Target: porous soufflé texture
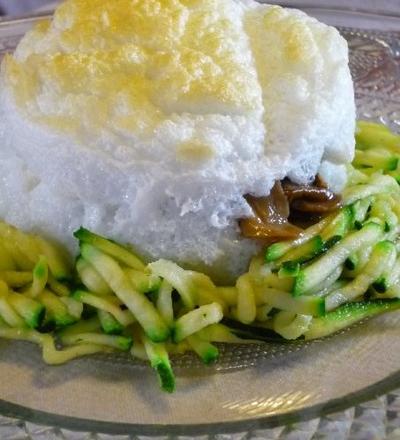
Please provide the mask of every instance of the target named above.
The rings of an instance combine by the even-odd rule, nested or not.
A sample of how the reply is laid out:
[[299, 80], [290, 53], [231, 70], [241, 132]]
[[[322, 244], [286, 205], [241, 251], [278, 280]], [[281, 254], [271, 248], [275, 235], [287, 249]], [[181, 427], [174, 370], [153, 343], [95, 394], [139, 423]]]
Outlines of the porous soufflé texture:
[[252, 214], [243, 194], [267, 195], [275, 181], [288, 176], [295, 182], [309, 182], [319, 170], [336, 190], [341, 188], [345, 178], [344, 166], [353, 157], [355, 112], [352, 81], [349, 73], [347, 44], [337, 31], [298, 11], [241, 0], [68, 0], [59, 7], [51, 21], [43, 21], [25, 36], [14, 54], [6, 57], [2, 66], [0, 105], [3, 137], [0, 152], [0, 216], [18, 226], [57, 238], [73, 249], [72, 231], [82, 225], [114, 239], [133, 244], [139, 252], [152, 259], [163, 257], [191, 265], [208, 266], [209, 271], [232, 275], [241, 272], [258, 246], [240, 237], [236, 219]]

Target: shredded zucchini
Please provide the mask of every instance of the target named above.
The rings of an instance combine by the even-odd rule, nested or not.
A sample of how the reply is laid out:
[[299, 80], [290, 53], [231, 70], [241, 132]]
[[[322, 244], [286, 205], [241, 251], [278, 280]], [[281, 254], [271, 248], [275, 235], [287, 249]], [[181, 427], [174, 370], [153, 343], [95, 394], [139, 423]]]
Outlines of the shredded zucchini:
[[343, 194], [344, 206], [303, 231], [297, 239], [269, 245], [265, 252], [253, 258], [248, 271], [240, 276], [233, 285], [218, 286], [205, 274], [188, 270], [171, 261], [162, 259], [146, 265], [131, 249], [83, 228], [74, 234], [79, 241], [81, 253], [72, 269], [67, 256], [57, 245], [0, 222], [0, 338], [29, 341], [41, 346], [45, 363], [57, 365], [84, 355], [121, 350], [151, 364], [164, 391], [171, 392], [175, 389], [175, 379], [169, 356], [194, 351], [206, 365], [218, 360], [219, 348], [213, 343], [228, 343], [281, 342], [300, 338], [309, 339], [324, 337], [366, 318], [400, 309], [400, 137], [382, 125], [361, 121], [357, 127], [355, 161], [348, 168], [348, 183]]

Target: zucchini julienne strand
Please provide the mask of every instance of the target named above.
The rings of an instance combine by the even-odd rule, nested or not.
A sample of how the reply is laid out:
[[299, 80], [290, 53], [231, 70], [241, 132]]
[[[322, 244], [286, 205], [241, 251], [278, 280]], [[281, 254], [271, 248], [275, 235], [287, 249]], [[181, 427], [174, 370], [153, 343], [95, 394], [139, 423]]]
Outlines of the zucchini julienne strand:
[[261, 302], [273, 307], [277, 309], [298, 314], [309, 315], [318, 317], [325, 315], [325, 299], [322, 297], [313, 295], [309, 295], [298, 297], [293, 297], [293, 295], [287, 292], [277, 290], [266, 287], [262, 287], [256, 289], [256, 294], [260, 301]]
[[28, 271], [32, 271], [34, 264], [10, 239], [5, 239], [3, 236], [2, 243], [6, 249], [10, 254], [15, 262], [17, 270]]
[[373, 248], [373, 246], [365, 246], [357, 251], [356, 253], [349, 256], [346, 260], [345, 265], [347, 263], [349, 267], [355, 267], [352, 269], [347, 268], [343, 273], [347, 278], [354, 278], [361, 273], [365, 266], [368, 262]]
[[237, 308], [236, 312], [238, 320], [243, 323], [250, 323], [254, 321], [256, 317], [257, 312], [256, 307], [255, 295], [254, 291], [249, 274], [245, 274], [238, 278], [236, 285], [238, 293], [237, 302]]
[[334, 284], [338, 282], [343, 273], [343, 266], [338, 266], [330, 275], [326, 277], [324, 281], [320, 284], [309, 290], [307, 296], [310, 297], [316, 296], [319, 297], [323, 297], [332, 290]]
[[4, 282], [11, 288], [19, 288], [24, 287], [31, 283], [33, 279], [33, 275], [32, 272], [18, 271], [2, 271], [0, 274], [0, 279]]
[[62, 297], [68, 297], [71, 293], [71, 291], [69, 287], [64, 284], [53, 277], [51, 273], [49, 273], [48, 276], [48, 285], [51, 290], [59, 296]]
[[222, 297], [217, 294], [217, 288], [211, 279], [211, 278], [206, 275], [199, 272], [186, 270], [188, 271], [185, 271], [190, 279], [194, 289], [193, 296], [196, 300], [196, 305], [200, 306], [209, 304], [214, 302], [220, 304], [223, 310], [227, 310], [228, 306]]
[[[279, 278], [278, 274], [272, 272], [272, 266], [277, 263], [266, 263], [263, 255], [259, 255], [252, 258], [250, 262], [248, 273], [252, 283], [255, 286], [262, 286], [266, 284], [284, 289], [289, 291], [292, 287], [292, 281], [288, 278]], [[237, 305], [237, 297], [238, 293], [236, 287], [217, 287], [217, 295], [223, 298], [227, 307]], [[285, 287], [281, 286], [285, 282]]]
[[[237, 304], [238, 292], [236, 287], [232, 287], [226, 286], [222, 287], [221, 285], [221, 287], [217, 287], [217, 295], [223, 299], [226, 304], [230, 307], [238, 305]], [[254, 280], [253, 283], [254, 285]]]
[[293, 340], [297, 339], [303, 335], [309, 328], [313, 318], [309, 315], [299, 314], [295, 314], [290, 312], [284, 311], [280, 311], [274, 316], [273, 321], [273, 330], [288, 340]]
[[270, 318], [270, 313], [273, 309], [274, 307], [268, 304], [264, 304], [262, 305], [257, 307], [256, 319], [255, 320], [262, 323], [268, 321]]
[[396, 252], [394, 244], [388, 241], [380, 242], [374, 247], [369, 261], [361, 273], [355, 278], [342, 288], [330, 293], [325, 300], [326, 309], [331, 310], [336, 308], [342, 304], [356, 299], [364, 294], [373, 283], [377, 281], [386, 270], [390, 270], [395, 263], [396, 257]]
[[202, 329], [197, 334], [202, 340], [219, 343], [233, 343], [240, 344], [247, 343], [249, 339], [242, 339], [235, 335], [229, 327], [220, 323], [216, 324], [212, 324]]
[[59, 296], [60, 301], [66, 306], [70, 315], [77, 320], [81, 319], [84, 309], [83, 304], [80, 302], [71, 297], [61, 296]]
[[373, 317], [380, 314], [400, 309], [400, 299], [380, 299], [374, 300], [348, 303], [341, 306], [322, 317], [313, 319], [308, 330], [304, 335], [306, 339], [315, 339], [327, 336], [352, 325], [364, 319]]
[[165, 345], [167, 352], [171, 355], [182, 355], [188, 352], [189, 351], [193, 351], [189, 345], [188, 341], [187, 339], [179, 343], [167, 342]]
[[149, 274], [142, 271], [137, 270], [133, 269], [126, 269], [125, 272], [136, 291], [143, 293], [153, 292], [158, 291], [161, 285], [161, 278], [153, 274]]
[[373, 201], [373, 197], [369, 197], [358, 200], [351, 205], [350, 205], [353, 213], [355, 226], [360, 225], [364, 222], [366, 218], [371, 207], [371, 205]]
[[32, 270], [37, 260], [39, 259], [40, 251], [36, 241], [26, 234], [14, 227], [4, 222], [0, 222], [0, 237], [3, 243], [12, 255], [17, 264], [25, 267], [20, 267], [23, 269]]
[[311, 259], [319, 254], [323, 249], [324, 244], [321, 235], [318, 234], [303, 244], [296, 247], [290, 250], [286, 253], [279, 259], [274, 262], [278, 266], [288, 261], [296, 263], [303, 263]]
[[105, 254], [95, 247], [84, 242], [80, 247], [82, 256], [102, 275], [111, 288], [122, 302], [126, 305], [143, 328], [150, 339], [155, 342], [162, 342], [168, 339], [171, 332], [152, 303], [147, 299], [145, 295], [134, 290], [125, 273], [116, 261], [111, 257]]
[[43, 334], [31, 329], [21, 328], [10, 328], [0, 327], [0, 338], [15, 340], [21, 340], [34, 343], [42, 347], [42, 355], [45, 362], [50, 365], [60, 365], [79, 357], [102, 352], [110, 352], [113, 350], [108, 347], [94, 344], [83, 344], [65, 348], [57, 351], [53, 337], [49, 334]]
[[219, 323], [223, 317], [223, 312], [221, 306], [216, 303], [206, 305], [202, 306], [187, 313], [176, 320], [172, 336], [175, 343], [181, 342], [189, 336], [197, 332], [211, 324]]
[[98, 332], [101, 330], [101, 324], [97, 316], [86, 320], [81, 320], [69, 326], [64, 328], [57, 332], [58, 335], [66, 335], [66, 336], [79, 334], [83, 333], [87, 333]]
[[349, 206], [345, 206], [337, 214], [332, 214], [304, 231], [296, 240], [284, 242], [280, 242], [273, 244], [266, 249], [266, 262], [274, 262], [277, 266], [286, 261], [293, 261], [302, 263], [322, 253], [350, 230], [354, 221], [354, 214], [353, 209]]
[[107, 335], [99, 333], [79, 333], [81, 334], [67, 335], [61, 335], [60, 340], [63, 345], [68, 346], [79, 344], [91, 344], [109, 347], [119, 350], [124, 351], [129, 351], [133, 344], [133, 340], [131, 337], [123, 336]]
[[38, 261], [33, 270], [33, 276], [32, 285], [29, 293], [32, 298], [36, 298], [45, 288], [48, 281], [48, 267], [47, 258], [41, 255]]
[[78, 290], [73, 293], [73, 298], [83, 303], [91, 306], [97, 309], [102, 311], [107, 312], [113, 316], [118, 323], [125, 327], [135, 322], [135, 318], [131, 315], [127, 315], [119, 306], [110, 301], [107, 297], [103, 296], [97, 296], [89, 292], [81, 290]]
[[144, 270], [145, 266], [141, 260], [132, 252], [124, 247], [112, 241], [98, 235], [82, 227], [80, 229], [74, 232], [74, 236], [82, 243], [86, 243], [95, 247], [106, 254], [116, 259], [120, 263], [137, 270]]
[[370, 214], [372, 218], [373, 217], [380, 218], [385, 227], [385, 232], [389, 232], [394, 229], [399, 222], [397, 217], [393, 211], [392, 212], [390, 201], [380, 196], [377, 200], [372, 203]]
[[321, 249], [322, 253], [328, 246], [328, 248], [334, 243], [346, 235], [352, 227], [354, 223], [354, 211], [351, 206], [344, 206], [337, 214], [320, 233], [322, 239], [325, 245], [325, 249]]
[[54, 278], [59, 281], [65, 281], [71, 279], [71, 269], [68, 263], [68, 260], [60, 249], [52, 243], [38, 236], [32, 237], [36, 241], [40, 254], [45, 256], [49, 269]]
[[27, 296], [20, 293], [17, 293], [10, 291], [7, 296], [7, 301], [10, 305], [23, 319], [28, 327], [35, 329], [39, 327], [43, 321], [45, 314], [46, 310], [44, 306], [39, 302]]
[[45, 289], [36, 297], [37, 301], [38, 301], [45, 307], [46, 311], [45, 319], [47, 324], [52, 322], [57, 327], [63, 327], [75, 323], [78, 319], [69, 313], [68, 308], [61, 300], [61, 299], [49, 290]]
[[307, 294], [308, 290], [317, 286], [339, 266], [345, 262], [349, 255], [357, 251], [361, 248], [377, 242], [383, 234], [382, 227], [375, 223], [369, 222], [362, 229], [351, 233], [338, 243], [331, 249], [317, 260], [308, 266], [301, 270], [295, 280], [293, 291], [293, 295], [296, 296]]
[[63, 280], [70, 278], [71, 272], [67, 259], [57, 247], [48, 241], [40, 237], [24, 233], [21, 231], [5, 223], [0, 222], [0, 237], [4, 247], [12, 257], [19, 268], [25, 270], [32, 270], [42, 254], [48, 260], [50, 269], [56, 279]]
[[161, 278], [165, 280], [177, 290], [181, 297], [183, 302], [187, 308], [193, 308], [197, 298], [195, 298], [195, 288], [192, 280], [185, 270], [180, 267], [176, 264], [167, 260], [161, 259], [148, 265], [153, 274], [157, 275]]
[[175, 376], [172, 369], [167, 350], [164, 343], [155, 343], [148, 338], [144, 333], [142, 336], [142, 342], [147, 356], [152, 366], [156, 372], [158, 377], [161, 389], [167, 392], [172, 393], [175, 389]]
[[139, 340], [135, 339], [135, 341], [130, 351], [132, 357], [135, 359], [141, 360], [147, 362], [149, 361], [149, 359], [144, 346], [142, 342]]
[[11, 254], [0, 240], [0, 271], [15, 271], [17, 270], [17, 266]]
[[81, 257], [79, 257], [76, 262], [76, 269], [81, 281], [88, 290], [93, 292], [99, 295], [108, 295], [112, 294], [112, 290], [97, 271], [87, 262]]
[[165, 280], [163, 280], [158, 292], [157, 301], [157, 308], [161, 316], [166, 324], [170, 327], [172, 327], [174, 319], [174, 315], [172, 295], [172, 286]]
[[19, 315], [13, 307], [8, 303], [9, 290], [8, 286], [2, 281], [0, 281], [0, 316], [4, 322], [10, 326], [10, 327], [21, 328], [25, 327], [25, 323], [23, 319]]
[[[374, 317], [381, 314], [393, 311], [400, 310], [400, 298], [394, 299], [379, 299], [347, 303], [328, 313], [321, 317], [312, 319], [309, 323], [308, 329], [302, 334], [306, 340], [322, 338], [333, 334], [365, 319]], [[272, 343], [289, 343], [290, 341], [280, 335], [274, 330], [258, 325], [246, 325], [230, 319], [224, 318], [223, 322], [234, 335], [242, 339], [247, 339], [255, 341], [260, 341]]]
[[384, 125], [366, 121], [360, 121], [357, 123], [356, 140], [356, 148], [363, 151], [381, 149], [385, 149], [399, 155], [400, 145], [400, 137], [392, 132]]
[[377, 174], [372, 176], [368, 183], [364, 184], [356, 185], [345, 189], [343, 193], [343, 197], [346, 204], [351, 204], [361, 199], [375, 195], [380, 195], [378, 194], [385, 193], [390, 194], [398, 191], [398, 184], [396, 180], [392, 177], [387, 175]]
[[356, 150], [355, 157], [353, 163], [353, 165], [361, 168], [365, 167], [372, 168], [376, 170], [380, 169], [386, 171], [393, 171], [397, 169], [399, 161], [398, 157], [393, 155], [389, 152], [385, 150], [378, 151], [372, 150], [360, 151], [362, 150]]
[[119, 335], [123, 332], [124, 326], [119, 323], [114, 317], [112, 314], [106, 311], [98, 309], [97, 312], [98, 317], [101, 324], [101, 327], [103, 331], [107, 334], [112, 335]]
[[271, 245], [267, 248], [265, 258], [267, 263], [275, 261], [283, 257], [286, 253], [295, 248], [305, 243], [310, 240], [317, 235], [331, 222], [334, 217], [334, 214], [323, 219], [319, 222], [301, 233], [299, 237], [294, 240], [278, 242]]
[[7, 328], [8, 326], [6, 322], [5, 322], [1, 316], [0, 314], [0, 328], [4, 327]]
[[187, 338], [188, 344], [199, 357], [200, 357], [204, 364], [208, 365], [216, 362], [219, 356], [219, 351], [217, 347], [212, 344], [208, 341], [204, 340], [195, 333]]
[[344, 267], [350, 272], [354, 271], [359, 265], [359, 258], [357, 254], [356, 253], [351, 255], [345, 260]]
[[400, 279], [400, 257], [397, 257], [395, 264], [391, 267], [386, 267], [382, 275], [373, 285], [374, 289], [379, 293], [384, 293], [393, 286], [399, 283]]
[[398, 283], [396, 283], [388, 288], [384, 293], [376, 293], [374, 296], [374, 298], [387, 298], [392, 299], [396, 298], [400, 299], [400, 284]]
[[[175, 380], [167, 353], [181, 353], [191, 349], [206, 363], [214, 361], [219, 353], [213, 342], [240, 343], [258, 340], [281, 342], [302, 337], [308, 339], [324, 336], [366, 317], [400, 308], [398, 299], [360, 300], [367, 289], [370, 296], [400, 296], [399, 280], [400, 266], [395, 260], [400, 247], [393, 244], [399, 234], [400, 192], [396, 180], [389, 175], [397, 172], [399, 138], [382, 128], [366, 123], [359, 126], [358, 141], [362, 146], [356, 154], [355, 166], [369, 166], [359, 170], [351, 168], [350, 185], [345, 192], [345, 207], [304, 231], [297, 240], [277, 243], [269, 247], [264, 258], [253, 259], [248, 273], [239, 278], [235, 286], [218, 287], [205, 275], [183, 269], [171, 261], [161, 260], [146, 266], [128, 249], [82, 228], [74, 234], [80, 241], [82, 256], [76, 261], [76, 269], [88, 291], [77, 292], [71, 296], [69, 288], [60, 282], [70, 276], [70, 271], [55, 247], [46, 247], [35, 237], [26, 235], [4, 224], [0, 224], [0, 276], [6, 283], [0, 284], [0, 336], [19, 339], [27, 339], [42, 345], [45, 361], [53, 363], [60, 363], [80, 355], [116, 349], [130, 350], [134, 356], [149, 360], [157, 372], [162, 388], [168, 391], [174, 390]], [[33, 304], [46, 309], [46, 318], [56, 322], [58, 339], [67, 347], [61, 351], [56, 350], [52, 334], [42, 334], [28, 328], [39, 324], [32, 321]], [[81, 319], [83, 304], [93, 306], [97, 316], [89, 320]], [[364, 128], [382, 142], [378, 150], [368, 143], [363, 132]], [[19, 242], [13, 249], [8, 240], [12, 238]], [[223, 319], [224, 313], [242, 321]], [[131, 348], [132, 338], [126, 334], [134, 334], [135, 343]], [[178, 291], [180, 300], [173, 297]]]
[[284, 262], [283, 262], [278, 272], [278, 277], [281, 279], [291, 277], [296, 277], [298, 274], [300, 270], [300, 262], [294, 261], [286, 261]]
[[265, 282], [258, 284], [261, 286], [266, 286], [280, 290], [285, 290], [283, 291], [291, 292], [293, 288], [294, 282], [294, 278], [290, 277], [279, 277], [279, 275], [275, 273], [270, 273], [269, 275], [265, 276], [264, 281]]

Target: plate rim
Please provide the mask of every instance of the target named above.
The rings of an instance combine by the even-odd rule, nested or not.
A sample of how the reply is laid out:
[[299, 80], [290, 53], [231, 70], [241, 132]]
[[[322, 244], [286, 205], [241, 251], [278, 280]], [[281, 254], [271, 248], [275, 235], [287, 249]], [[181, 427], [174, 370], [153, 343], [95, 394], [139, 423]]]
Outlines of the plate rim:
[[100, 421], [60, 415], [29, 408], [0, 399], [0, 414], [5, 417], [13, 418], [41, 425], [52, 426], [63, 429], [80, 432], [91, 432], [115, 435], [141, 435], [145, 436], [170, 435], [174, 436], [185, 435], [193, 436], [227, 434], [274, 428], [280, 426], [308, 421], [317, 417], [322, 417], [334, 413], [342, 411], [389, 393], [400, 386], [400, 370], [383, 379], [360, 390], [337, 398], [308, 407], [274, 415], [263, 416], [228, 422], [195, 424], [140, 424]]
[[[378, 17], [400, 18], [400, 11], [397, 13], [392, 11], [388, 12], [383, 9], [372, 11], [367, 8], [359, 7], [355, 8], [350, 6], [347, 8], [343, 6], [338, 6], [322, 4], [318, 5], [312, 5], [309, 3], [293, 3], [289, 1], [289, 2], [282, 4], [283, 7], [295, 9], [299, 9], [305, 11], [318, 11], [331, 12], [335, 13], [340, 12], [350, 13], [353, 15], [365, 15]], [[47, 18], [52, 16], [51, 6], [39, 8], [28, 14], [16, 15], [7, 15], [0, 19], [1, 22], [9, 22], [18, 21], [26, 19], [39, 18]], [[262, 3], [269, 3], [265, 0], [256, 0]]]

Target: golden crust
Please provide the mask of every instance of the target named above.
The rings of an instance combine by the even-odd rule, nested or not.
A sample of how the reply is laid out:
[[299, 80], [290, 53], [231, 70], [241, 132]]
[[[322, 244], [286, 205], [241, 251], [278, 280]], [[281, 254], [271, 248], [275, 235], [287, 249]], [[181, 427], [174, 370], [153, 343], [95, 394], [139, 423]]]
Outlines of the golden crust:
[[9, 57], [5, 62], [6, 79], [13, 89], [18, 105], [29, 111], [30, 116], [60, 128], [78, 126], [83, 123], [91, 129], [99, 128], [111, 123], [115, 129], [137, 132], [151, 130], [171, 112], [190, 112], [199, 105], [205, 113], [216, 105], [220, 111], [241, 114], [255, 109], [261, 102], [257, 99], [258, 85], [256, 75], [251, 71], [236, 43], [246, 38], [239, 22], [227, 19], [223, 9], [232, 5], [216, 0], [68, 0], [59, 7], [51, 25], [47, 22], [41, 23], [25, 37], [15, 57]]

